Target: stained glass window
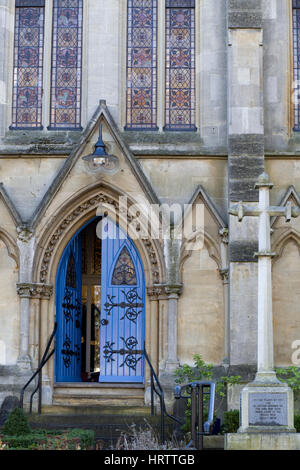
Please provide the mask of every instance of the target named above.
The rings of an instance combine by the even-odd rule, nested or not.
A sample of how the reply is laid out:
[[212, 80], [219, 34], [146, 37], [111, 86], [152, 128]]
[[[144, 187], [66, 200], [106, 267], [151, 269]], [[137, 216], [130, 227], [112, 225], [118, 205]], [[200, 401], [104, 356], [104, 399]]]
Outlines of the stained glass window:
[[[294, 73], [295, 89], [299, 99], [300, 77], [300, 0], [293, 0], [293, 59]], [[296, 102], [294, 105], [294, 130], [300, 131], [300, 104]]]
[[122, 250], [119, 256], [114, 269], [112, 279], [112, 285], [136, 285], [137, 281], [135, 269], [132, 259], [126, 246]]
[[12, 114], [12, 120], [11, 129], [38, 129], [42, 127], [42, 95], [43, 61], [44, 27], [44, 1], [27, 0], [17, 0], [15, 4], [15, 21], [14, 44], [14, 64]]
[[157, 56], [157, 0], [128, 0], [127, 63], [127, 124], [125, 129], [130, 130], [156, 130], [157, 98]]
[[166, 0], [166, 77], [165, 130], [196, 130], [195, 123], [195, 0]]
[[50, 129], [81, 129], [81, 80], [82, 58], [82, 31], [83, 9], [83, 0], [54, 0], [53, 7], [53, 26], [52, 49], [52, 67], [51, 90], [51, 100]]

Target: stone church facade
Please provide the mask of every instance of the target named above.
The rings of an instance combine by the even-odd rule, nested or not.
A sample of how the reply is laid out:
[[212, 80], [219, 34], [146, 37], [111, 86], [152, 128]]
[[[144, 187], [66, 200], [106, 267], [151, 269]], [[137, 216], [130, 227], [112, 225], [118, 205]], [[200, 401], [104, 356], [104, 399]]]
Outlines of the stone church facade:
[[[0, 404], [7, 395], [16, 395], [38, 366], [56, 322], [55, 354], [43, 369], [43, 404], [144, 404], [148, 401], [149, 371], [135, 350], [145, 347], [165, 388], [172, 388], [174, 369], [184, 363], [193, 364], [193, 354], [201, 354], [204, 360], [233, 374], [242, 374], [246, 383], [255, 369], [257, 341], [257, 262], [258, 218], [248, 216], [240, 223], [228, 214], [229, 206], [239, 201], [256, 204], [259, 196], [254, 184], [264, 170], [272, 182], [271, 203], [300, 205], [300, 125], [297, 98], [300, 49], [300, 1], [293, 0], [0, 0], [0, 327]], [[276, 367], [294, 365], [300, 343], [300, 220], [272, 219], [274, 350]], [[109, 252], [109, 243], [99, 242], [92, 225], [100, 216], [116, 217], [115, 226], [122, 231], [137, 218], [139, 231], [146, 229], [147, 219], [133, 210], [137, 204], [146, 211], [153, 205], [161, 207], [162, 219], [168, 207], [189, 205], [192, 216], [200, 205], [204, 219], [201, 244], [197, 245], [197, 231], [180, 238], [174, 235], [181, 222], [174, 215], [168, 237], [132, 236]], [[83, 158], [94, 154], [99, 142], [107, 153], [118, 158], [118, 172], [94, 171]], [[238, 395], [231, 395], [229, 406], [238, 408]], [[131, 211], [123, 211], [119, 200], [125, 198]], [[71, 252], [80, 237], [80, 251]], [[121, 262], [126, 263], [126, 272], [118, 270]], [[76, 310], [74, 296], [76, 292], [80, 307]], [[120, 273], [114, 284], [114, 273]]]

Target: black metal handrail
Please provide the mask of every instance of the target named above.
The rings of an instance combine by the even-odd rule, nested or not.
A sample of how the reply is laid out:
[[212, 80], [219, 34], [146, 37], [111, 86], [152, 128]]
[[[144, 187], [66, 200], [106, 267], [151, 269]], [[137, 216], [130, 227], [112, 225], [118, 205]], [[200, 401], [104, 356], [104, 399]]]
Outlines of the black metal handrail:
[[55, 351], [55, 347], [53, 347], [52, 351], [48, 354], [50, 348], [56, 332], [57, 328], [57, 324], [56, 322], [53, 331], [50, 337], [46, 348], [38, 368], [37, 369], [22, 389], [20, 393], [20, 408], [23, 408], [24, 404], [24, 394], [26, 389], [35, 378], [38, 374], [38, 382], [36, 387], [32, 393], [30, 397], [30, 406], [29, 411], [31, 415], [32, 412], [33, 397], [38, 390], [39, 391], [38, 410], [39, 414], [41, 414], [42, 398], [42, 392], [41, 388], [42, 378], [42, 370], [45, 365], [53, 355]]
[[149, 357], [144, 346], [144, 354], [145, 358], [150, 370], [151, 388], [151, 413], [152, 417], [155, 413], [154, 402], [154, 392], [158, 396], [160, 403], [160, 407], [161, 429], [161, 441], [163, 445], [165, 441], [165, 416], [169, 418], [179, 424], [182, 425], [181, 421], [172, 415], [167, 412], [164, 397], [164, 392], [162, 387], [152, 365]]

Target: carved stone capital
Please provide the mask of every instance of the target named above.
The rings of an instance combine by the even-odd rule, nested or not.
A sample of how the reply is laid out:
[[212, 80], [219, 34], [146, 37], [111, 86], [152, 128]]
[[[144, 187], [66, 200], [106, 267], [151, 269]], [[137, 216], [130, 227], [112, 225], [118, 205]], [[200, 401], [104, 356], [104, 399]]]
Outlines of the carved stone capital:
[[44, 284], [34, 283], [21, 283], [17, 284], [17, 291], [18, 295], [22, 298], [31, 298], [48, 299], [52, 296], [53, 290], [53, 286]]
[[221, 242], [225, 244], [228, 244], [228, 234], [229, 236], [228, 232], [228, 228], [223, 228], [219, 230], [219, 234], [221, 238]]
[[229, 276], [229, 272], [227, 267], [226, 269], [219, 269], [219, 272], [222, 279], [224, 283], [228, 283]]
[[182, 285], [166, 285], [165, 287], [165, 291], [169, 298], [174, 297], [178, 297], [181, 295], [182, 291]]
[[26, 243], [30, 241], [34, 234], [31, 230], [30, 230], [24, 225], [20, 225], [22, 226], [17, 227], [18, 239], [19, 240]]
[[147, 287], [147, 294], [151, 299], [152, 300], [158, 300], [158, 298], [162, 296], [166, 296], [165, 287], [164, 285], [152, 285], [154, 286]]

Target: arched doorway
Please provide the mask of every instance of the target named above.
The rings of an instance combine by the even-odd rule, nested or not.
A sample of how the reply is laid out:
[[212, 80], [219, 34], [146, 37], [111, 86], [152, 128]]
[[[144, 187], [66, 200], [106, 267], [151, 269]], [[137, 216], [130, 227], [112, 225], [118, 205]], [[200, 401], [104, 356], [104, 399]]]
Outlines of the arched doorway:
[[138, 252], [133, 242], [119, 225], [106, 217], [101, 223], [101, 238], [98, 238], [100, 218], [95, 218], [79, 230], [65, 248], [59, 264], [56, 280], [56, 319], [58, 326], [56, 338], [55, 377], [57, 382], [73, 382], [144, 383], [144, 364], [143, 351], [145, 336], [145, 285], [143, 265]]

